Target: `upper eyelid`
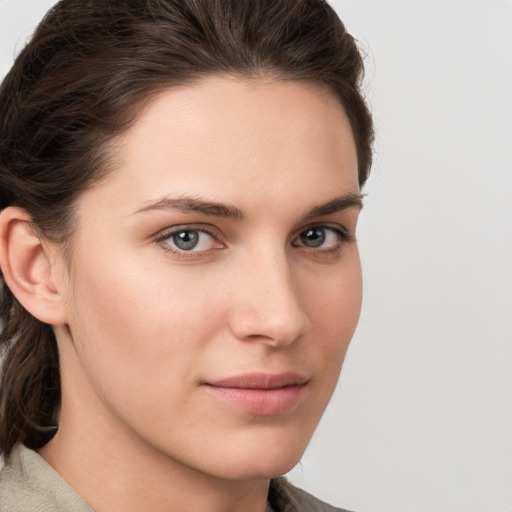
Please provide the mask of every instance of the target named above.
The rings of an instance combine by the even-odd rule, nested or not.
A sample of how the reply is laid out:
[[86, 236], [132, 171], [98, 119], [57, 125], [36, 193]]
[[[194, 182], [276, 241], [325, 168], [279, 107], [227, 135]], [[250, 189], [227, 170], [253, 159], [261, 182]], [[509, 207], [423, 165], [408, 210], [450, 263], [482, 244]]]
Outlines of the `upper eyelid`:
[[320, 222], [311, 223], [298, 229], [292, 237], [293, 238], [298, 236], [305, 231], [314, 228], [323, 228], [331, 230], [342, 234], [348, 236], [351, 234], [350, 230], [344, 226], [338, 223]]
[[[182, 224], [166, 228], [155, 234], [155, 238], [157, 242], [161, 242], [173, 235], [182, 231], [190, 230], [202, 232], [218, 240], [223, 244], [227, 244], [227, 243], [223, 234], [219, 229], [212, 225], [203, 223]], [[324, 222], [312, 222], [300, 228], [293, 233], [290, 238], [292, 242], [298, 238], [304, 232], [313, 228], [318, 227], [331, 230], [348, 241], [356, 237], [345, 227], [341, 224]]]
[[162, 239], [166, 238], [175, 233], [188, 230], [193, 231], [197, 231], [205, 233], [216, 238], [220, 235], [217, 233], [219, 230], [210, 225], [201, 223], [202, 224], [182, 224], [162, 229], [158, 231], [155, 235], [157, 239]]
[[225, 248], [225, 242], [221, 241], [219, 236], [213, 233], [209, 229], [205, 229], [202, 225], [178, 225], [163, 230], [158, 233], [154, 239], [154, 243], [162, 247], [163, 250], [167, 253], [172, 253], [175, 258], [191, 261], [197, 260], [202, 254], [209, 253], [211, 249], [197, 250], [199, 251], [181, 249], [175, 246], [175, 243], [168, 241], [173, 235], [185, 231], [195, 231], [206, 234], [222, 246], [216, 249]]
[[[162, 229], [157, 232], [156, 235], [160, 233], [171, 233], [186, 230], [192, 230], [203, 231], [214, 235], [213, 231], [222, 232], [216, 226], [205, 223], [185, 223], [183, 224], [179, 224]], [[294, 235], [300, 234], [302, 232], [315, 227], [320, 227], [347, 232], [348, 234], [348, 229], [339, 223], [321, 222], [311, 222], [295, 230]]]
[[[292, 245], [294, 245], [296, 240], [299, 239], [301, 234], [308, 230], [312, 228], [319, 227], [333, 231], [338, 238], [338, 242], [336, 245], [340, 247], [345, 244], [357, 241], [356, 237], [354, 233], [343, 226], [338, 224], [334, 225], [330, 225], [325, 223], [313, 223], [306, 227], [299, 230], [296, 235], [293, 236], [291, 240]], [[309, 248], [302, 244], [298, 244], [294, 246], [296, 247], [305, 248], [309, 250], [316, 251], [322, 251], [322, 249], [330, 250], [328, 248], [324, 248], [320, 247], [316, 248]]]

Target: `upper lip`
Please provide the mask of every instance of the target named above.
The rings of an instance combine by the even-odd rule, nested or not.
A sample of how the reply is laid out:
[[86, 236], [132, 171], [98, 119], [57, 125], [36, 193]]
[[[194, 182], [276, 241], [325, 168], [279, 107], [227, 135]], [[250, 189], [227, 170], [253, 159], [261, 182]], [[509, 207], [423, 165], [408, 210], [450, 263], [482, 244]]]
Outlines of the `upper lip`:
[[308, 379], [299, 373], [293, 372], [286, 372], [278, 374], [256, 373], [243, 374], [204, 383], [211, 386], [230, 388], [261, 389], [266, 390], [277, 389], [289, 386], [299, 385], [303, 385], [307, 383]]

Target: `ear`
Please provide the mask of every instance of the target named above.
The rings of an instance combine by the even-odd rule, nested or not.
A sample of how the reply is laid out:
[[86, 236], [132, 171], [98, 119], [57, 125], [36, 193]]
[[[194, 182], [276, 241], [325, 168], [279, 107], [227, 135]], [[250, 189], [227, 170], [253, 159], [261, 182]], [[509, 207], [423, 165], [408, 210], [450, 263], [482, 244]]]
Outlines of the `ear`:
[[17, 299], [25, 309], [42, 322], [53, 325], [63, 325], [67, 323], [67, 317], [59, 287], [57, 259], [61, 253], [45, 241], [40, 239], [32, 227], [30, 215], [24, 210], [17, 207], [7, 207], [0, 214], [0, 265], [6, 284]]

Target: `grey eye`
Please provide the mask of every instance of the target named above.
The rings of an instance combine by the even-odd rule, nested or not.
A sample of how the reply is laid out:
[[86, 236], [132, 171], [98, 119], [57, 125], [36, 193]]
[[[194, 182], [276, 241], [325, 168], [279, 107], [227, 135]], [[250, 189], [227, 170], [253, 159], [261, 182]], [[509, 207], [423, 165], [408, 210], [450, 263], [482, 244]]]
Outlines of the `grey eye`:
[[177, 248], [181, 250], [188, 251], [192, 250], [198, 245], [199, 241], [199, 232], [196, 230], [184, 230], [177, 232], [172, 235], [172, 241]]
[[319, 247], [325, 243], [326, 237], [326, 233], [324, 228], [320, 227], [315, 227], [307, 230], [301, 233], [300, 238], [303, 245], [314, 248]]
[[207, 229], [184, 226], [181, 227], [177, 226], [172, 231], [165, 233], [156, 240], [165, 247], [167, 251], [181, 254], [201, 252], [224, 248], [223, 244], [213, 235]]

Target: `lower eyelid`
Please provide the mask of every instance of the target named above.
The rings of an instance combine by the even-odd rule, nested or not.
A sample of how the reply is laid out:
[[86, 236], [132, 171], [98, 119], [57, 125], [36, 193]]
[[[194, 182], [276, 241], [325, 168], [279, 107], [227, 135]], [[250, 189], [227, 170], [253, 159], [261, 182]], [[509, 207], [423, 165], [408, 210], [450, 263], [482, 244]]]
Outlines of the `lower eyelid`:
[[[297, 236], [292, 240], [300, 240], [300, 237], [302, 234], [310, 229], [317, 228], [321, 228], [333, 234], [337, 239], [338, 244], [349, 242], [355, 240], [355, 237], [346, 230], [342, 228], [326, 225], [314, 225], [302, 230], [301, 230]], [[303, 244], [295, 244], [299, 247], [304, 247], [309, 249], [316, 250], [327, 249], [331, 247], [326, 248], [318, 247], [320, 248], [309, 247]]]
[[[187, 225], [183, 225], [168, 230], [157, 237], [155, 241], [163, 246], [166, 251], [179, 255], [183, 257], [187, 257], [187, 253], [191, 258], [194, 253], [198, 255], [203, 252], [207, 252], [211, 250], [221, 249], [226, 247], [225, 243], [221, 241], [217, 235], [206, 228]], [[300, 231], [299, 234], [292, 239], [292, 246], [299, 247], [317, 252], [324, 251], [339, 251], [345, 243], [355, 241], [355, 236], [343, 228], [326, 225], [314, 225]], [[168, 241], [174, 235], [184, 231], [194, 231], [208, 235], [211, 239], [210, 245], [214, 246], [204, 249], [192, 250], [181, 249]], [[330, 244], [326, 247], [309, 247], [302, 243], [296, 243], [304, 232], [313, 228], [321, 228], [331, 233], [336, 237], [336, 241]]]
[[[177, 257], [184, 258], [193, 258], [198, 257], [202, 254], [214, 250], [224, 249], [225, 245], [222, 241], [220, 241], [218, 236], [207, 229], [200, 227], [187, 225], [184, 225], [169, 229], [156, 238], [156, 242], [163, 247], [166, 252], [173, 254]], [[186, 231], [193, 231], [198, 233], [207, 235], [211, 240], [206, 243], [210, 246], [203, 249], [196, 249], [195, 247], [189, 250], [183, 249], [176, 246], [175, 242], [171, 241], [172, 237], [177, 234]]]

